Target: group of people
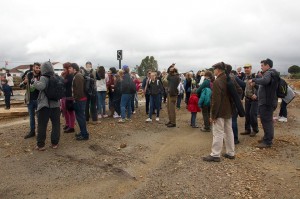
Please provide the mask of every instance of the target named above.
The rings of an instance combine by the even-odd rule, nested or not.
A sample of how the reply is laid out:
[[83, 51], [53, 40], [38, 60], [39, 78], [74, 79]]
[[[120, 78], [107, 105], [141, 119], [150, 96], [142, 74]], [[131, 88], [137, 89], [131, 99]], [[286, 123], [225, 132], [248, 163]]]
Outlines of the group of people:
[[[237, 120], [241, 101], [244, 97], [245, 105], [245, 130], [242, 135], [254, 136], [259, 132], [257, 118], [259, 114], [264, 131], [264, 135], [258, 146], [260, 148], [272, 147], [274, 134], [273, 113], [277, 106], [276, 89], [278, 85], [279, 74], [273, 67], [272, 59], [261, 60], [262, 74], [252, 74], [252, 66], [248, 64], [244, 66], [244, 73], [233, 71], [231, 65], [221, 62], [212, 66], [213, 71], [201, 71], [195, 75], [190, 71], [184, 76], [180, 74], [173, 63], [167, 70], [162, 72], [149, 70], [141, 83], [134, 70], [130, 72], [129, 66], [125, 65], [118, 71], [113, 67], [106, 72], [102, 65], [93, 70], [92, 62], [86, 62], [85, 67], [80, 67], [75, 63], [63, 63], [64, 70], [62, 76], [65, 88], [65, 96], [60, 100], [52, 100], [47, 97], [46, 90], [49, 83], [49, 77], [54, 74], [53, 66], [49, 61], [42, 64], [34, 63], [30, 72], [26, 73], [20, 86], [26, 89], [25, 99], [30, 117], [30, 132], [26, 135], [25, 139], [36, 136], [35, 112], [37, 111], [37, 150], [45, 150], [46, 131], [49, 118], [52, 124], [51, 141], [51, 148], [57, 148], [60, 137], [60, 113], [65, 119], [64, 133], [74, 133], [75, 118], [80, 129], [79, 133], [75, 134], [77, 140], [89, 140], [89, 135], [86, 124], [91, 119], [91, 124], [98, 124], [101, 118], [111, 117], [118, 118], [119, 123], [131, 121], [131, 117], [138, 105], [138, 92], [141, 87], [146, 100], [145, 109], [147, 116], [146, 122], [152, 122], [154, 114], [156, 122], [160, 120], [160, 110], [165, 102], [168, 112], [167, 128], [176, 127], [176, 108], [180, 109], [181, 101], [184, 97], [187, 110], [191, 112], [191, 127], [198, 128], [197, 122], [197, 113], [202, 111], [203, 119], [203, 126], [200, 131], [207, 132], [213, 131], [212, 153], [202, 160], [219, 162], [224, 141], [226, 148], [225, 158], [235, 159], [235, 144], [239, 144], [238, 135]], [[287, 118], [286, 107], [291, 100], [282, 101], [280, 116]], [[94, 82], [94, 89], [91, 93], [86, 91], [87, 78], [90, 84]], [[106, 108], [106, 95], [108, 95], [108, 101], [109, 115]], [[233, 96], [234, 91], [238, 97], [238, 102]]]

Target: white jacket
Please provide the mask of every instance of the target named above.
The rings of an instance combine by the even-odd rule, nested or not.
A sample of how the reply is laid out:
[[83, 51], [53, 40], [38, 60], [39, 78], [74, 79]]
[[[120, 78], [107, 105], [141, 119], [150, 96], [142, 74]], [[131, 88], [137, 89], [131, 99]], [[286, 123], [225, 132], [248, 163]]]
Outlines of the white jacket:
[[102, 79], [100, 80], [96, 80], [96, 85], [97, 91], [107, 91], [106, 80], [107, 79]]

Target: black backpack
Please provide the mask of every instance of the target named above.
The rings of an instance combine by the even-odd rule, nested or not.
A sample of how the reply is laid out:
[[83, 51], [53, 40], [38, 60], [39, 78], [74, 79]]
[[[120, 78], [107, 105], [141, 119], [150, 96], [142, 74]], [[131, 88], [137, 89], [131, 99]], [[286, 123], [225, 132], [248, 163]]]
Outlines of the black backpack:
[[288, 89], [288, 85], [285, 80], [279, 77], [278, 85], [276, 93], [277, 93], [277, 97], [280, 98], [285, 98], [287, 95]]
[[91, 74], [86, 71], [85, 70], [84, 81], [85, 79], [84, 84], [84, 89], [86, 94], [90, 96], [95, 96], [96, 94], [96, 83], [95, 79], [90, 76], [93, 74]]
[[46, 96], [48, 99], [49, 100], [57, 101], [65, 97], [65, 94], [66, 90], [64, 84], [64, 79], [56, 74], [48, 76], [45, 76], [49, 78], [48, 84], [46, 87], [45, 92]]

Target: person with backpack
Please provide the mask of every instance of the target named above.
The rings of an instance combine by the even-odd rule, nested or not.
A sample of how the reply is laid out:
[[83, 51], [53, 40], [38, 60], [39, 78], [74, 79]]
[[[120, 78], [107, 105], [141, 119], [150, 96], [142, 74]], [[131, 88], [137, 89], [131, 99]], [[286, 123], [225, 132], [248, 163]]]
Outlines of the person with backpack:
[[74, 99], [74, 108], [76, 119], [80, 129], [80, 133], [75, 134], [76, 138], [76, 140], [80, 141], [83, 140], [88, 140], [89, 138], [89, 134], [87, 130], [86, 125], [85, 111], [87, 99], [85, 89], [85, 85], [84, 87], [85, 80], [83, 76], [80, 72], [79, 66], [75, 63], [71, 63], [71, 65], [69, 68], [69, 73], [73, 75], [72, 88], [72, 95]]
[[[41, 66], [41, 76], [39, 80], [35, 79], [33, 85], [35, 89], [39, 90], [39, 94], [37, 100], [38, 126], [37, 143], [36, 150], [42, 151], [46, 150], [45, 145], [47, 126], [50, 118], [52, 124], [51, 137], [51, 146], [53, 149], [57, 149], [60, 138], [60, 103], [59, 99], [52, 99], [53, 96], [49, 97], [52, 92], [50, 89], [56, 89], [51, 86], [52, 82], [50, 81], [57, 81], [53, 79], [55, 73], [52, 65], [50, 61], [44, 62]], [[58, 92], [57, 95], [61, 95]]]
[[263, 127], [264, 133], [263, 139], [259, 141], [258, 148], [267, 148], [271, 147], [273, 143], [274, 133], [273, 114], [278, 104], [277, 89], [279, 81], [279, 75], [277, 71], [273, 67], [273, 61], [269, 58], [261, 61], [261, 67], [263, 75], [261, 78], [254, 78], [248, 81], [252, 86], [259, 85], [258, 94], [258, 108], [261, 122]]
[[[127, 121], [131, 121], [132, 108], [131, 107], [131, 102], [133, 94], [136, 92], [136, 88], [135, 84], [130, 76], [129, 72], [130, 70], [128, 66], [126, 65], [125, 64], [122, 68], [123, 72], [124, 70], [124, 75], [122, 80], [121, 83], [121, 94], [122, 92], [121, 101], [121, 119], [119, 119], [118, 123], [123, 123]], [[127, 112], [127, 118], [126, 115], [126, 110]]]
[[250, 79], [256, 78], [256, 77], [255, 73], [252, 73], [252, 65], [247, 63], [244, 67], [245, 76], [244, 81], [246, 84], [244, 95], [245, 97], [245, 132], [239, 133], [242, 135], [250, 135], [248, 136], [253, 137], [259, 132], [258, 125], [257, 117], [258, 109], [258, 99], [257, 97], [258, 85], [253, 86], [252, 87], [250, 83], [248, 83]]
[[92, 120], [92, 124], [97, 124], [97, 108], [96, 110], [97, 104], [97, 97], [96, 78], [96, 71], [92, 69], [92, 64], [89, 60], [88, 62], [86, 62], [85, 68], [82, 68], [81, 72], [87, 81], [89, 81], [90, 88], [86, 96], [87, 98], [85, 112], [86, 121], [89, 122], [90, 117], [91, 115]]
[[29, 115], [30, 123], [30, 130], [24, 137], [24, 139], [27, 139], [35, 136], [36, 133], [35, 132], [36, 127], [35, 122], [35, 114], [37, 107], [37, 99], [39, 94], [39, 90], [35, 89], [35, 87], [33, 85], [34, 81], [39, 80], [41, 75], [40, 67], [40, 63], [36, 62], [33, 65], [32, 70], [27, 73], [24, 77], [23, 82], [21, 82], [20, 87], [24, 89], [25, 87], [26, 89], [25, 98], [25, 102], [27, 106]]

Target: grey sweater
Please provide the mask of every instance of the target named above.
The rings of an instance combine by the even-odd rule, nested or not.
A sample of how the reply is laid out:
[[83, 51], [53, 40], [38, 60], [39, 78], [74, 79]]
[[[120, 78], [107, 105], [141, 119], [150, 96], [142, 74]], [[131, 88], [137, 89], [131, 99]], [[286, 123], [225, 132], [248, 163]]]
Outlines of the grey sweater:
[[50, 100], [46, 97], [45, 90], [48, 84], [49, 78], [43, 75], [52, 75], [54, 74], [54, 70], [51, 63], [50, 62], [46, 62], [41, 65], [41, 76], [39, 81], [35, 81], [34, 84], [33, 84], [36, 89], [40, 91], [39, 94], [37, 101], [38, 107], [37, 106], [37, 111], [38, 111], [44, 107], [51, 108], [55, 108], [60, 107], [60, 101], [56, 101]]

